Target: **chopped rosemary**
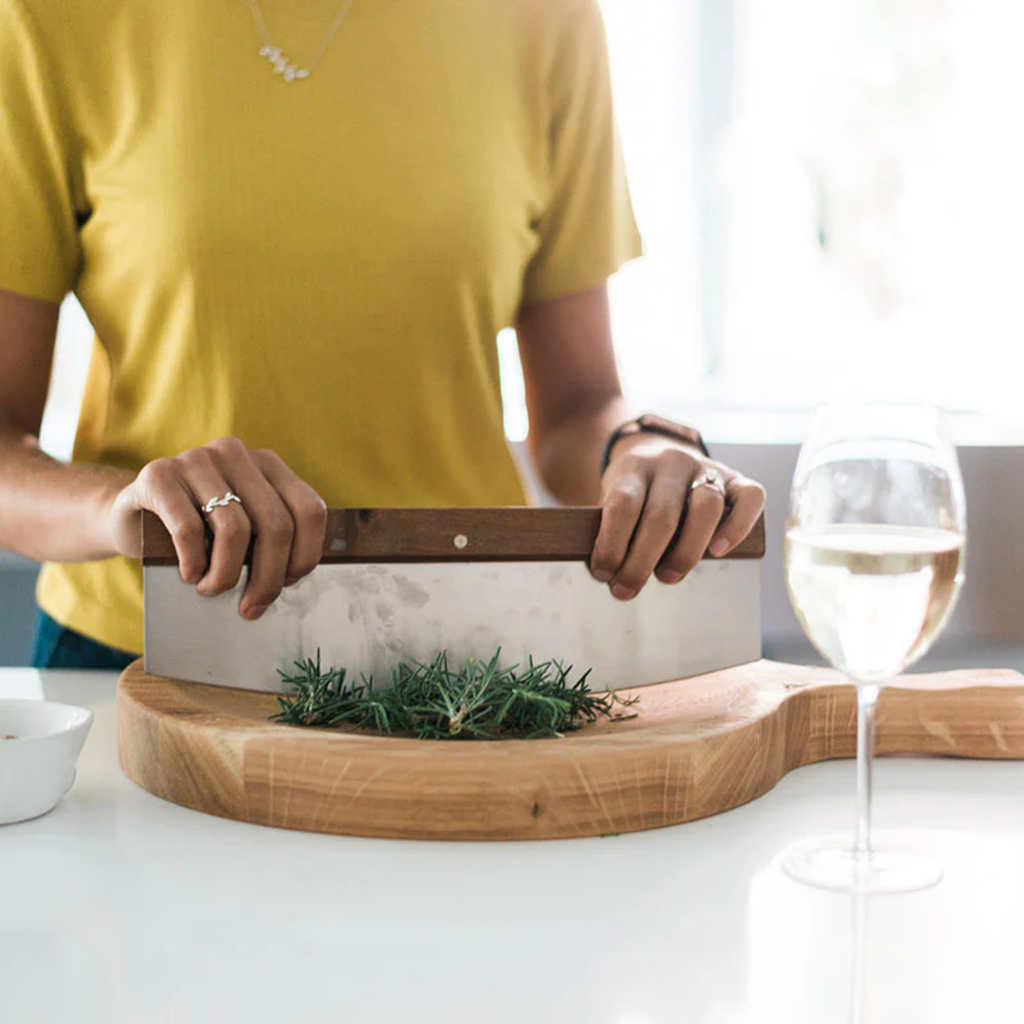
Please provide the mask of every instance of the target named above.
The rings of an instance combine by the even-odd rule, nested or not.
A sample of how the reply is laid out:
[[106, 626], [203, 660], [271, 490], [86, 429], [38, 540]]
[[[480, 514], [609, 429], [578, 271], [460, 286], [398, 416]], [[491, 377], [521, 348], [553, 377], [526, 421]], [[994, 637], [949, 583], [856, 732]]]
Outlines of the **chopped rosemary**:
[[639, 698], [621, 699], [614, 692], [595, 694], [587, 685], [588, 670], [574, 684], [568, 679], [571, 670], [554, 661], [499, 668], [500, 648], [487, 663], [471, 659], [460, 669], [449, 668], [447, 652], [441, 652], [430, 664], [401, 662], [393, 671], [391, 688], [376, 688], [371, 678], [347, 684], [345, 669], [322, 669], [319, 649], [315, 658], [295, 662], [295, 673], [278, 672], [291, 691], [277, 697], [281, 711], [272, 718], [289, 724], [319, 727], [349, 726], [385, 734], [406, 734], [422, 739], [483, 739], [556, 737], [602, 718], [618, 721], [637, 716], [615, 710], [635, 705]]

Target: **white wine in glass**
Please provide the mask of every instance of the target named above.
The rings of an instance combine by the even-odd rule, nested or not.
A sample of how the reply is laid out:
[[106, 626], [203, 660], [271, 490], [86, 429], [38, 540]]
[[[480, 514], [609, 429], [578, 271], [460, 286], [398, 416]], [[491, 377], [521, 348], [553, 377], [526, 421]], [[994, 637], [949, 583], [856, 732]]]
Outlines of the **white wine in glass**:
[[942, 877], [939, 864], [918, 855], [876, 850], [871, 843], [871, 766], [875, 710], [880, 688], [923, 655], [949, 618], [963, 581], [966, 519], [963, 487], [955, 451], [946, 435], [940, 411], [932, 407], [870, 404], [824, 405], [800, 454], [792, 488], [784, 551], [787, 587], [799, 621], [817, 650], [858, 687], [857, 826], [852, 844], [810, 840], [785, 854], [782, 867], [795, 879], [824, 888], [861, 893], [911, 891], [933, 885]]

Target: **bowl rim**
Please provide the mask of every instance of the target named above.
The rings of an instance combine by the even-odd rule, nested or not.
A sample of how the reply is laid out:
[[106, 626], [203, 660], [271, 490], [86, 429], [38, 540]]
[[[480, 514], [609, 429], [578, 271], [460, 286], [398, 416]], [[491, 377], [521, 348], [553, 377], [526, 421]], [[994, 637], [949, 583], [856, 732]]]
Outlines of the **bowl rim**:
[[58, 710], [68, 711], [74, 713], [75, 719], [65, 727], [30, 736], [14, 736], [12, 740], [6, 740], [0, 737], [0, 750], [5, 742], [26, 743], [47, 741], [59, 736], [77, 732], [90, 727], [95, 716], [92, 710], [83, 706], [42, 699], [24, 698], [0, 698], [0, 710], [7, 707], [30, 706], [34, 707], [43, 706]]

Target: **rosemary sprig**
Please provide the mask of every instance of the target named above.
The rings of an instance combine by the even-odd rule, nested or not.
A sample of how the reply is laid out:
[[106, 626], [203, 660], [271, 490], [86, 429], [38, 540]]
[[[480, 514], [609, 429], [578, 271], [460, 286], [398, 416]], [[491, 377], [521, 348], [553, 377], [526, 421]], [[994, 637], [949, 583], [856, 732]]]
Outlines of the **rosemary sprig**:
[[295, 672], [278, 671], [289, 691], [277, 698], [281, 710], [272, 718], [289, 724], [319, 727], [347, 726], [387, 734], [404, 734], [423, 739], [484, 739], [556, 737], [602, 718], [618, 721], [637, 716], [616, 709], [634, 706], [639, 698], [622, 699], [613, 692], [596, 695], [587, 684], [590, 669], [572, 683], [569, 678], [571, 670], [554, 661], [499, 668], [500, 648], [488, 662], [469, 659], [462, 668], [450, 669], [446, 650], [429, 663], [402, 662], [391, 671], [392, 686], [383, 690], [375, 687], [372, 678], [349, 684], [345, 669], [323, 669], [319, 649], [315, 661], [308, 658], [294, 663]]

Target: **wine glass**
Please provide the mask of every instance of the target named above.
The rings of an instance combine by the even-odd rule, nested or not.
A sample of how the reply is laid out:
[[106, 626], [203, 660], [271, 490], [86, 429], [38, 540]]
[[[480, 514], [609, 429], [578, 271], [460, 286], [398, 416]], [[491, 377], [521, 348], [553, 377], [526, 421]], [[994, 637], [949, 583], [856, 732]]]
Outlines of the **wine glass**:
[[939, 864], [921, 855], [876, 850], [871, 843], [871, 772], [875, 711], [880, 688], [924, 654], [948, 620], [963, 582], [966, 529], [965, 495], [955, 450], [946, 435], [941, 411], [928, 406], [852, 403], [823, 406], [800, 453], [792, 486], [784, 549], [785, 575], [790, 598], [804, 631], [820, 653], [855, 684], [858, 698], [857, 819], [853, 844], [815, 840], [798, 845], [783, 855], [782, 867], [793, 879], [823, 888], [856, 893], [909, 892], [938, 883], [942, 873]]

